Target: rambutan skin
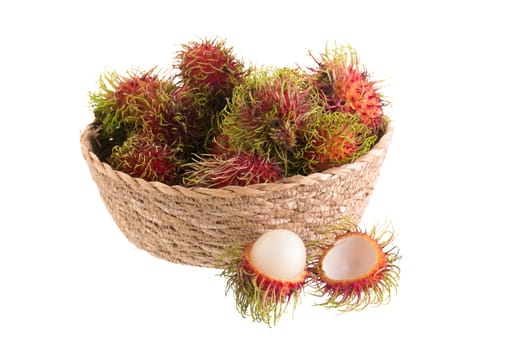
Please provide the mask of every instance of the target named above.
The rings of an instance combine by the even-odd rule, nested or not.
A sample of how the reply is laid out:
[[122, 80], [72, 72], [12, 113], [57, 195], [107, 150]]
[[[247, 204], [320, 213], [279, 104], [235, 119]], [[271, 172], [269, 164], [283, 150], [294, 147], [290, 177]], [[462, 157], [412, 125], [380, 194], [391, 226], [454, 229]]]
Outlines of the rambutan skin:
[[177, 87], [170, 76], [162, 73], [155, 68], [147, 71], [138, 69], [128, 72], [124, 75], [120, 75], [114, 72], [102, 75], [99, 82], [99, 91], [90, 95], [92, 107], [94, 112], [96, 121], [101, 125], [100, 137], [107, 139], [120, 139], [112, 145], [118, 145], [130, 135], [140, 129], [144, 134], [148, 134], [150, 138], [155, 139], [171, 148], [179, 148], [185, 143], [187, 132], [184, 118], [178, 111], [173, 95]]
[[171, 185], [176, 184], [179, 178], [180, 162], [177, 156], [177, 150], [173, 149], [142, 133], [138, 132], [133, 134], [120, 146], [115, 146], [110, 157], [109, 156], [108, 162], [114, 169], [125, 172], [131, 176], [141, 178], [147, 181], [156, 181]]
[[189, 187], [196, 186], [215, 188], [220, 188], [226, 186], [244, 186], [253, 184], [275, 182], [283, 178], [283, 172], [281, 167], [278, 162], [259, 154], [242, 152], [240, 153], [225, 153], [219, 156], [210, 156], [206, 158], [198, 158], [195, 162], [187, 164], [184, 179], [184, 184]]
[[294, 151], [293, 163], [295, 171], [304, 175], [325, 170], [329, 168], [352, 162], [353, 161], [370, 150], [377, 141], [377, 136], [371, 132], [371, 130], [362, 124], [358, 115], [341, 112], [327, 112], [317, 115], [310, 119], [303, 130], [298, 146]]
[[233, 88], [242, 82], [247, 72], [242, 61], [233, 53], [233, 49], [227, 45], [226, 41], [215, 38], [189, 42], [183, 45], [180, 51], [176, 54], [174, 67], [180, 71], [179, 76], [183, 84], [196, 89], [207, 94], [210, 100], [223, 100], [231, 95]]
[[367, 71], [361, 66], [355, 49], [350, 46], [337, 46], [331, 49], [327, 48], [325, 53], [314, 59], [318, 66], [309, 68], [310, 75], [312, 82], [319, 90], [326, 100], [326, 105], [329, 110], [347, 112], [352, 114], [356, 113], [361, 117], [361, 122], [379, 136], [386, 130], [386, 121], [383, 108], [388, 103], [379, 92], [379, 82], [371, 80]]
[[311, 115], [323, 112], [322, 103], [313, 86], [309, 85], [302, 74], [296, 70], [290, 69], [270, 69], [256, 70], [246, 78], [245, 82], [234, 90], [232, 97], [225, 110], [221, 131], [227, 135], [233, 148], [242, 151], [255, 151], [286, 162], [288, 154], [295, 146], [301, 129]]

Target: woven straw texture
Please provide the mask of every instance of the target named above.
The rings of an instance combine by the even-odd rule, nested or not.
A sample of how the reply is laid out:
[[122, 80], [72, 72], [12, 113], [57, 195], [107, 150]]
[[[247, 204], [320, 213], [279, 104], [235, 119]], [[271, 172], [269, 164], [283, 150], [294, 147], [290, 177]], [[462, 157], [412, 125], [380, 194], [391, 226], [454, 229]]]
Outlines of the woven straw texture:
[[147, 251], [157, 257], [176, 263], [206, 267], [214, 267], [218, 257], [231, 242], [251, 242], [268, 229], [279, 228], [289, 229], [297, 233], [305, 240], [314, 239], [319, 228], [339, 221], [344, 215], [358, 222], [363, 214], [378, 177], [393, 131], [391, 126], [371, 151], [352, 163], [310, 175], [289, 177], [277, 183], [252, 185], [243, 187], [230, 186], [219, 189], [199, 188], [187, 188], [180, 186], [169, 186], [156, 182], [148, 182], [114, 170], [94, 153], [93, 142], [95, 135], [94, 128], [90, 124], [81, 135], [81, 149], [94, 181], [107, 208], [117, 225], [128, 239], [139, 248]]

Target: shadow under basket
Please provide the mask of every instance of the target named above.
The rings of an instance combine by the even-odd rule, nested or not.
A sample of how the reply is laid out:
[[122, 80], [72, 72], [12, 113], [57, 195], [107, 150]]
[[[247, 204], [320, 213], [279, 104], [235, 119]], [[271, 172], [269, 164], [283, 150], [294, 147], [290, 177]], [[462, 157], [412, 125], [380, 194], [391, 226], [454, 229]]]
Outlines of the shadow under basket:
[[278, 182], [245, 186], [231, 186], [215, 189], [196, 187], [170, 186], [157, 182], [149, 182], [112, 169], [110, 165], [100, 160], [94, 150], [95, 129], [90, 123], [81, 135], [81, 149], [94, 181], [107, 208], [119, 228], [132, 243], [156, 257], [176, 263], [204, 267], [215, 267], [219, 255], [233, 242], [248, 242], [256, 239], [267, 230], [277, 228], [293, 230], [305, 240], [315, 239], [319, 229], [338, 222], [344, 217], [349, 217], [359, 223], [376, 182], [394, 130], [389, 122], [388, 129], [372, 150], [351, 163], [306, 176], [295, 176], [286, 178]]

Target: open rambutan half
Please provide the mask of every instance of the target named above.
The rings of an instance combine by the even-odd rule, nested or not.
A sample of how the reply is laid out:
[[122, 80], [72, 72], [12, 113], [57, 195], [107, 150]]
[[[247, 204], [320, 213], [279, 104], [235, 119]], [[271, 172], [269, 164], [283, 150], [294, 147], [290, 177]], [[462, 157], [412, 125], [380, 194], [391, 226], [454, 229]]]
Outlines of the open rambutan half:
[[289, 230], [277, 229], [268, 231], [260, 236], [256, 241], [246, 244], [234, 245], [225, 251], [219, 260], [219, 268], [223, 269], [221, 276], [227, 279], [226, 293], [232, 290], [235, 300], [237, 309], [243, 317], [251, 317], [254, 321], [266, 323], [270, 326], [275, 325], [290, 304], [295, 308], [299, 300], [308, 275], [306, 267], [306, 248], [301, 238], [295, 233]]
[[312, 280], [316, 290], [315, 294], [326, 298], [324, 302], [319, 304], [328, 308], [334, 308], [344, 312], [355, 310], [360, 310], [370, 305], [377, 306], [389, 302], [393, 293], [397, 292], [400, 270], [397, 264], [400, 258], [398, 248], [392, 245], [394, 237], [393, 231], [389, 228], [380, 228], [374, 227], [368, 232], [362, 230], [348, 221], [344, 221], [334, 228], [338, 232], [333, 243], [322, 246], [320, 255], [313, 259], [309, 269], [313, 276]]

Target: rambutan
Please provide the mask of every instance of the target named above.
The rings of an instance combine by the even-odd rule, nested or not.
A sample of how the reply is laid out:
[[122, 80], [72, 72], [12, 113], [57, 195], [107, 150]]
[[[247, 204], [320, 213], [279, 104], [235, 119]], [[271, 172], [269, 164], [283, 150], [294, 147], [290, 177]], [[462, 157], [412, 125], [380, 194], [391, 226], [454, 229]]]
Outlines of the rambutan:
[[123, 128], [132, 131], [142, 122], [145, 117], [149, 119], [153, 117], [159, 119], [159, 123], [170, 123], [172, 109], [171, 92], [175, 89], [175, 85], [170, 77], [160, 76], [156, 68], [146, 71], [139, 69], [128, 71], [124, 76], [112, 71], [101, 74], [99, 81], [99, 90], [89, 94], [96, 121], [100, 122], [103, 127], [103, 133], [108, 136], [113, 135], [116, 129]]
[[213, 155], [205, 157], [197, 157], [193, 163], [186, 164], [185, 176], [183, 181], [186, 186], [195, 186], [215, 188], [220, 188], [226, 186], [244, 186], [254, 184], [275, 182], [283, 178], [283, 170], [278, 162], [261, 154], [241, 152], [239, 153], [225, 153], [219, 156]]
[[312, 85], [308, 84], [303, 74], [295, 69], [270, 69], [256, 70], [246, 78], [245, 82], [236, 88], [225, 110], [221, 129], [228, 137], [232, 146], [237, 150], [246, 151], [253, 151], [276, 158], [283, 162], [286, 168], [288, 154], [296, 144], [298, 134], [305, 123], [311, 115], [322, 112], [323, 108], [320, 99]]
[[219, 268], [223, 269], [221, 276], [226, 278], [227, 282], [226, 292], [233, 291], [237, 309], [243, 317], [251, 316], [254, 321], [266, 323], [270, 326], [275, 325], [291, 303], [294, 309], [299, 300], [308, 275], [306, 267], [306, 248], [301, 238], [295, 232], [279, 229], [268, 231], [260, 236], [256, 241], [246, 244], [235, 244], [227, 250], [219, 260]]
[[311, 118], [303, 130], [299, 144], [295, 149], [294, 158], [294, 165], [297, 172], [307, 175], [313, 172], [322, 171], [329, 168], [352, 162], [360, 156], [366, 153], [373, 147], [377, 140], [377, 136], [368, 128], [361, 123], [358, 115], [341, 112], [327, 112], [317, 115]]
[[391, 229], [373, 227], [370, 232], [366, 232], [347, 220], [342, 221], [326, 233], [336, 233], [335, 242], [320, 247], [321, 254], [313, 259], [309, 269], [314, 277], [316, 294], [327, 299], [320, 304], [328, 308], [335, 308], [343, 312], [362, 309], [369, 305], [377, 306], [388, 302], [392, 294], [397, 291], [400, 270], [397, 264], [400, 258], [398, 248], [392, 245], [394, 235]]
[[121, 146], [115, 146], [107, 162], [115, 169], [126, 173], [133, 177], [141, 178], [147, 181], [156, 181], [171, 185], [177, 182], [179, 175], [180, 162], [177, 157], [178, 150], [170, 147], [166, 144], [161, 143], [148, 135], [141, 132], [137, 132], [132, 134]]
[[317, 67], [310, 68], [314, 85], [320, 90], [326, 99], [328, 110], [341, 111], [359, 114], [362, 123], [371, 129], [380, 136], [385, 130], [387, 121], [384, 115], [383, 107], [387, 104], [379, 92], [378, 81], [371, 80], [367, 71], [361, 66], [355, 49], [350, 46], [337, 46], [332, 49], [327, 48], [324, 54], [317, 58], [312, 56], [317, 64]]
[[216, 103], [219, 110], [224, 106], [225, 101], [231, 94], [235, 86], [242, 82], [246, 74], [246, 70], [242, 61], [233, 53], [233, 49], [227, 45], [226, 41], [215, 38], [189, 42], [183, 45], [181, 49], [176, 54], [174, 67], [179, 70], [179, 76], [183, 84], [206, 94], [211, 103]]
[[176, 115], [181, 118], [185, 127], [184, 144], [186, 153], [189, 154], [190, 152], [199, 153], [203, 152], [209, 142], [208, 139], [211, 138], [214, 132], [212, 125], [215, 121], [216, 112], [208, 106], [208, 97], [203, 93], [183, 85], [173, 91], [172, 95]]

